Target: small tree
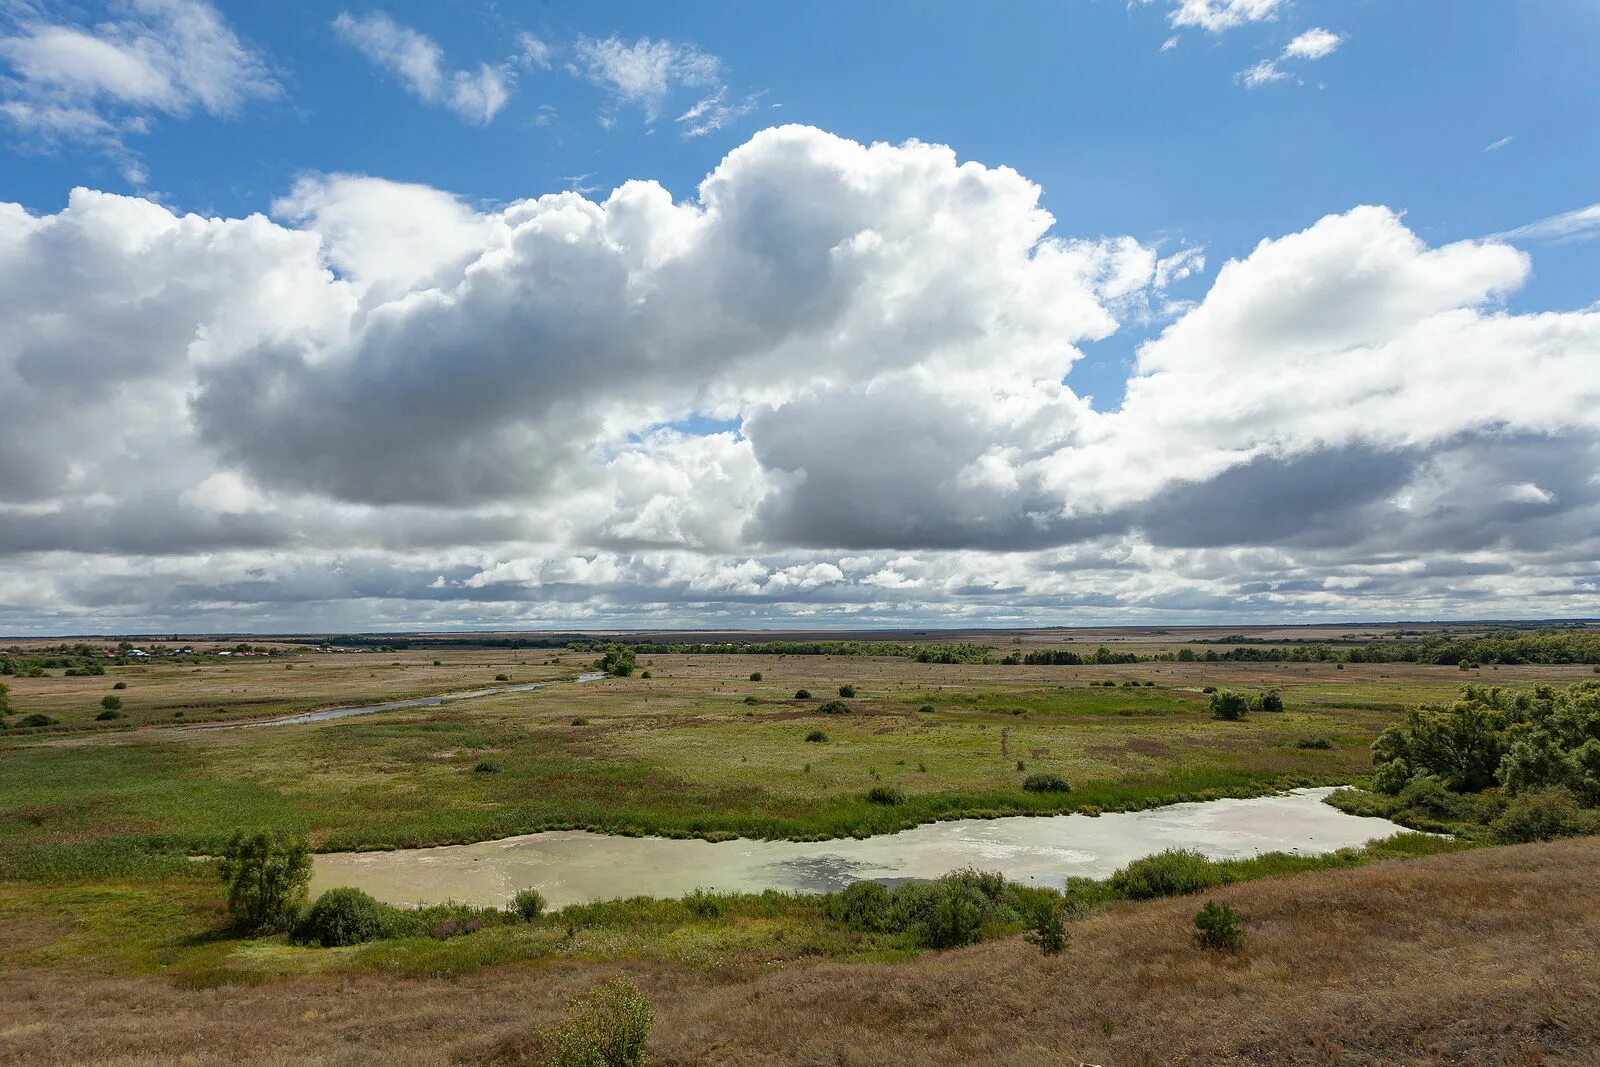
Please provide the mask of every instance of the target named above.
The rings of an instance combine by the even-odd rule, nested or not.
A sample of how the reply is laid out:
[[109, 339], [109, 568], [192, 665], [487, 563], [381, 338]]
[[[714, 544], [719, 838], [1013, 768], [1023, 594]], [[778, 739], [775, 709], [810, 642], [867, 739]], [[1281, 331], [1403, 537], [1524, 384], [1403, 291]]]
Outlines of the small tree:
[[548, 1062], [554, 1067], [642, 1067], [646, 1062], [646, 1049], [653, 1022], [653, 1008], [631, 979], [619, 975], [604, 984], [571, 998], [564, 1021], [542, 1033], [550, 1052]]
[[122, 709], [122, 702], [121, 698], [113, 695], [107, 695], [101, 699], [100, 704], [103, 709], [113, 711]]
[[1033, 927], [1027, 937], [1028, 941], [1040, 948], [1041, 952], [1046, 956], [1059, 954], [1065, 949], [1067, 938], [1064, 917], [1064, 910], [1060, 904], [1053, 903], [1040, 907], [1036, 914]]
[[761, 682], [763, 679], [763, 674], [759, 671], [753, 671], [749, 676], [749, 680], [753, 682]]
[[249, 834], [237, 831], [224, 849], [218, 871], [219, 877], [228, 887], [227, 905], [229, 913], [240, 928], [253, 933], [272, 933], [287, 929], [294, 923], [305, 901], [311, 874], [311, 856], [308, 843], [304, 839], [265, 831]]
[[1280, 692], [1275, 689], [1267, 689], [1260, 694], [1256, 705], [1261, 712], [1275, 713], [1284, 711], [1284, 705]]
[[1243, 694], [1228, 690], [1221, 690], [1211, 695], [1210, 706], [1214, 718], [1226, 721], [1238, 721], [1247, 717], [1249, 710], [1249, 700]]
[[607, 647], [597, 665], [598, 669], [609, 675], [623, 677], [630, 675], [635, 668], [636, 654], [632, 648], [614, 644]]
[[1240, 916], [1227, 905], [1208, 901], [1196, 915], [1194, 921], [1196, 942], [1204, 949], [1215, 951], [1236, 951], [1242, 947], [1245, 935]]
[[5, 684], [0, 683], [0, 717], [10, 715], [13, 711], [8, 688]]
[[541, 893], [531, 887], [518, 891], [512, 898], [506, 910], [526, 922], [532, 922], [538, 919], [548, 905]]

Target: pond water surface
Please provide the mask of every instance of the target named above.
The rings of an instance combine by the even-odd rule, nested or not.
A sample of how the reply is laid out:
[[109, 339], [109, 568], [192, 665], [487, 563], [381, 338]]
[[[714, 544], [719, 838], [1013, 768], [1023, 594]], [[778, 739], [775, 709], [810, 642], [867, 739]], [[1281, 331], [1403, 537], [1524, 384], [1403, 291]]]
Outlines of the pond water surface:
[[798, 842], [745, 839], [719, 842], [602, 835], [583, 831], [544, 832], [467, 845], [381, 852], [324, 854], [315, 858], [311, 894], [340, 886], [356, 886], [389, 903], [405, 905], [451, 901], [501, 906], [520, 888], [536, 887], [555, 908], [575, 902], [641, 895], [674, 898], [698, 888], [731, 891], [792, 890], [825, 892], [858, 880], [931, 879], [966, 865], [1001, 872], [1016, 882], [1060, 887], [1069, 876], [1105, 877], [1134, 859], [1171, 847], [1196, 849], [1213, 859], [1246, 857], [1270, 851], [1319, 854], [1401, 832], [1404, 828], [1383, 819], [1350, 816], [1322, 802], [1332, 788], [1318, 788], [1265, 797], [1180, 804], [1141, 812], [959, 820], [928, 824], [898, 833], [862, 839]]

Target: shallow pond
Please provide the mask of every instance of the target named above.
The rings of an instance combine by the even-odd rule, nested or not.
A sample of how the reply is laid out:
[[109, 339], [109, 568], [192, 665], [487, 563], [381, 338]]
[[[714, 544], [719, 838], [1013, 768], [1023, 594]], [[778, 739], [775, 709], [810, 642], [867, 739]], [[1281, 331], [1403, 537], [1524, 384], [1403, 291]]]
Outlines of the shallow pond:
[[963, 866], [999, 871], [1016, 882], [1060, 887], [1069, 876], [1104, 877], [1135, 859], [1170, 847], [1193, 848], [1214, 859], [1245, 857], [1273, 850], [1317, 855], [1401, 832], [1404, 828], [1382, 819], [1351, 816], [1321, 802], [1333, 789], [1320, 787], [1267, 797], [1182, 804], [1139, 812], [948, 821], [872, 838], [806, 842], [742, 839], [720, 842], [601, 835], [582, 831], [545, 832], [467, 845], [383, 852], [325, 854], [315, 857], [312, 895], [337, 886], [355, 886], [396, 905], [451, 901], [500, 906], [519, 888], [536, 887], [552, 905], [639, 895], [673, 897], [701, 888], [730, 891], [830, 891], [857, 880], [931, 879]]

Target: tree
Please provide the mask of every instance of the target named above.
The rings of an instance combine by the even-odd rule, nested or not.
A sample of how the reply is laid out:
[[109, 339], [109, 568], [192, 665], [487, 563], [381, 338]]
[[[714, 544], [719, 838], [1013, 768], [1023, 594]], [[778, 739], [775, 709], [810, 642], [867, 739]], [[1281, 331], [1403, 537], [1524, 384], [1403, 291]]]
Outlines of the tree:
[[1056, 955], [1064, 950], [1067, 940], [1063, 908], [1058, 902], [1039, 907], [1031, 932], [1027, 936], [1028, 941], [1038, 947], [1044, 955]]
[[0, 682], [0, 717], [11, 714], [14, 710], [10, 699], [8, 686]]
[[1200, 947], [1215, 951], [1234, 951], [1242, 947], [1245, 935], [1240, 916], [1228, 906], [1209, 900], [1194, 918], [1195, 938]]
[[311, 856], [308, 843], [302, 838], [264, 831], [248, 834], [237, 830], [224, 849], [218, 869], [219, 877], [228, 887], [227, 905], [229, 913], [240, 928], [252, 933], [273, 933], [288, 929], [293, 925], [305, 901], [311, 874]]
[[634, 670], [636, 659], [636, 652], [630, 647], [613, 644], [607, 646], [596, 667], [609, 675], [623, 677], [630, 675]]

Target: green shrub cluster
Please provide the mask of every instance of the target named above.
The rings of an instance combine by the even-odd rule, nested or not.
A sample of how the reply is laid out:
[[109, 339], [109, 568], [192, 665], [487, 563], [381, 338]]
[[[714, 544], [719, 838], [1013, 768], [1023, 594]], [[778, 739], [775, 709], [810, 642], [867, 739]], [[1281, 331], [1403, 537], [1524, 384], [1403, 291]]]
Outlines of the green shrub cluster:
[[1113, 874], [1108, 883], [1111, 890], [1119, 896], [1135, 900], [1191, 894], [1213, 887], [1222, 881], [1217, 866], [1194, 850], [1170, 849], [1133, 862]]

